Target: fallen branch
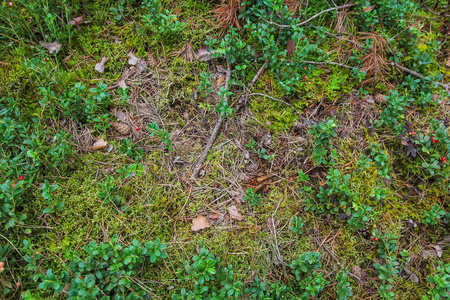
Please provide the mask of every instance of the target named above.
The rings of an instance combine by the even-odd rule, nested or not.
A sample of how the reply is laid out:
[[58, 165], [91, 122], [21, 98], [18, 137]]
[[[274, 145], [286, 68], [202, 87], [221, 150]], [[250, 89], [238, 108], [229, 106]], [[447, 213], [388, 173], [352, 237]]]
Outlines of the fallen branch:
[[[195, 166], [191, 178], [195, 178], [197, 177], [210, 150], [217, 136], [224, 121], [224, 117], [223, 119], [222, 116], [219, 116], [217, 121], [210, 138], [201, 156]], [[225, 88], [227, 91], [228, 87], [228, 81], [230, 80], [231, 76], [231, 66], [229, 62], [227, 62], [227, 70], [225, 82]]]
[[[261, 67], [255, 75], [251, 82], [248, 84], [247, 89], [249, 91], [256, 82], [263, 72], [266, 64], [267, 64], [267, 60]], [[240, 97], [240, 98], [237, 104], [236, 103], [235, 114], [240, 111], [240, 109], [246, 105], [247, 100], [248, 96], [248, 92]]]
[[282, 197], [279, 201], [275, 211], [272, 213], [271, 217], [273, 229], [275, 244], [277, 253], [277, 257], [280, 262], [284, 261], [282, 260], [280, 252], [278, 247], [277, 234], [275, 225], [274, 220], [274, 216], [277, 212], [280, 205], [283, 199]]
[[[421, 79], [423, 79], [426, 77], [414, 71], [400, 65], [394, 62], [390, 62], [392, 63], [390, 64], [398, 69], [415, 76]], [[436, 82], [437, 85], [443, 88], [449, 93], [450, 93], [450, 84], [448, 84], [446, 85], [439, 82]]]
[[[353, 3], [348, 3], [350, 4], [347, 4], [340, 6], [333, 7], [320, 12], [306, 20], [299, 23], [294, 26], [301, 26], [309, 22], [319, 16], [330, 11], [346, 8], [351, 7], [357, 5]], [[267, 22], [269, 24], [275, 25], [281, 28], [289, 28], [293, 26], [289, 25], [284, 25], [269, 21], [263, 18], [263, 20]]]

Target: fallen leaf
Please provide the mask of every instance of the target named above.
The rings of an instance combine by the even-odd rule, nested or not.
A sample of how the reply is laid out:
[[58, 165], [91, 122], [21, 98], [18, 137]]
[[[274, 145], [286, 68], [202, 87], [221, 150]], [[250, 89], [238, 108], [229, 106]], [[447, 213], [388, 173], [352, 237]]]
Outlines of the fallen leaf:
[[211, 219], [213, 220], [217, 219], [219, 215], [217, 213], [213, 212], [212, 214], [211, 212]]
[[219, 85], [219, 86], [224, 82], [225, 78], [225, 76], [220, 76], [217, 81], [217, 85]]
[[197, 231], [202, 229], [207, 228], [210, 226], [207, 218], [201, 215], [198, 215], [197, 218], [193, 219], [192, 221], [193, 225], [191, 226], [191, 230], [193, 231]]
[[69, 21], [69, 24], [76, 26], [77, 26], [83, 22], [83, 16], [78, 16], [80, 17], [77, 17]]
[[291, 39], [287, 41], [287, 55], [290, 56], [294, 53], [295, 47], [295, 41]]
[[374, 103], [375, 101], [374, 97], [371, 95], [367, 95], [362, 99], [365, 101], [369, 103]]
[[203, 47], [199, 49], [198, 52], [194, 54], [195, 58], [203, 62], [206, 61], [208, 61], [212, 59], [212, 56], [215, 52], [215, 50], [211, 51], [207, 50], [210, 48], [206, 47]]
[[147, 65], [146, 61], [137, 57], [131, 52], [129, 52], [128, 55], [130, 57], [128, 61], [129, 64], [131, 65], [135, 65], [139, 68], [140, 72], [146, 71]]
[[118, 81], [117, 84], [118, 86], [124, 90], [128, 87], [127, 86], [125, 82], [126, 81], [122, 79]]
[[242, 221], [244, 219], [242, 215], [238, 212], [237, 207], [234, 205], [233, 205], [228, 208], [229, 215], [230, 213], [231, 218], [235, 219], [239, 221]]
[[449, 57], [446, 62], [446, 66], [450, 67], [450, 57]]
[[374, 9], [374, 5], [370, 6], [368, 6], [363, 9], [364, 12], [370, 12]]
[[446, 236], [445, 235], [444, 239], [437, 243], [440, 245], [444, 245], [448, 243], [450, 243], [450, 235]]
[[436, 257], [437, 255], [437, 254], [436, 250], [422, 250], [421, 255], [423, 259], [427, 259], [431, 256], [432, 256]]
[[91, 150], [96, 151], [101, 149], [107, 146], [107, 143], [101, 136], [93, 145], [91, 148]]
[[129, 121], [129, 117], [128, 114], [127, 114], [121, 110], [114, 108], [113, 109], [112, 107], [111, 112], [118, 120], [125, 121]]
[[439, 245], [435, 245], [434, 248], [436, 249], [436, 253], [438, 258], [441, 258], [443, 254], [443, 250]]
[[41, 41], [40, 40], [39, 44], [48, 50], [51, 55], [53, 52], [58, 53], [62, 45], [56, 42], [52, 43], [45, 43]]
[[95, 70], [101, 73], [104, 73], [105, 64], [106, 62], [109, 58], [107, 57], [103, 57], [102, 60], [95, 65]]

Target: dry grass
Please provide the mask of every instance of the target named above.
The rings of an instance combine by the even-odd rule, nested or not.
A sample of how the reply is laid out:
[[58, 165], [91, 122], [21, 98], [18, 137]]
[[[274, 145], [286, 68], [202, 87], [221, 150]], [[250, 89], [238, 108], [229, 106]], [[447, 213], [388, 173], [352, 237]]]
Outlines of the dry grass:
[[226, 32], [230, 26], [236, 27], [236, 28], [240, 29], [242, 28], [238, 19], [241, 9], [242, 0], [221, 0], [221, 4], [215, 7], [214, 12], [216, 14], [218, 21], [218, 27], [222, 29], [222, 32]]

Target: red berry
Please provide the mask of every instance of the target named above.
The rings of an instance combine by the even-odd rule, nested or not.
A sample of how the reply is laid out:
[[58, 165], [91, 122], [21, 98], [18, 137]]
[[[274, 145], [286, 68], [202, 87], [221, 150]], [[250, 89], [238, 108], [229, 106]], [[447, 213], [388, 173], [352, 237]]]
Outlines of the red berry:
[[13, 183], [12, 186], [13, 187], [15, 187], [17, 183]]
[[3, 267], [4, 266], [4, 262], [0, 261], [0, 267]]
[[311, 82], [306, 83], [309, 85], [311, 85]]
[[40, 253], [36, 251], [35, 254], [38, 255]]
[[307, 70], [307, 67], [304, 67], [304, 70]]
[[4, 267], [0, 267], [0, 273], [4, 271]]
[[49, 59], [45, 58], [45, 62], [48, 62], [48, 60]]
[[433, 134], [436, 134], [436, 131], [434, 131]]
[[24, 178], [25, 177], [21, 176], [20, 175], [19, 180], [23, 180]]
[[30, 129], [30, 132], [32, 132], [32, 129]]
[[12, 7], [13, 3], [11, 1], [8, 3], [10, 7], [11, 5]]
[[20, 287], [21, 285], [21, 283], [20, 282], [16, 282], [16, 287]]
[[412, 132], [411, 130], [410, 134], [414, 136], [416, 135], [413, 130]]
[[369, 27], [373, 27], [373, 25], [369, 25]]
[[309, 77], [305, 76], [304, 75], [304, 79], [307, 79]]
[[279, 55], [278, 58], [280, 59], [282, 56], [283, 55]]
[[139, 129], [138, 125], [135, 129], [137, 132]]
[[379, 239], [378, 238], [374, 238], [375, 241]]
[[446, 157], [442, 157], [442, 160], [445, 164], [447, 162], [447, 158]]

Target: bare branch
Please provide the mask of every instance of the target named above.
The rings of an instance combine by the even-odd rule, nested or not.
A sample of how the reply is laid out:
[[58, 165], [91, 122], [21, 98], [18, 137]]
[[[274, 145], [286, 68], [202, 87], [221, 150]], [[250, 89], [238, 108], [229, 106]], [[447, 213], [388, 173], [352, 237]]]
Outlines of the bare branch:
[[[340, 6], [330, 8], [320, 12], [306, 20], [295, 25], [297, 26], [301, 26], [307, 23], [321, 15], [330, 11], [346, 8], [351, 7], [357, 5], [353, 3], [351, 3]], [[293, 26], [289, 25], [284, 25], [269, 21], [263, 18], [266, 22], [270, 24], [275, 25], [281, 28], [289, 28]]]
[[[224, 117], [223, 119], [222, 116], [219, 116], [217, 121], [210, 138], [200, 158], [194, 167], [194, 172], [193, 170], [192, 178], [196, 178], [203, 165], [204, 161], [205, 161], [208, 154], [219, 132], [224, 121]], [[225, 82], [225, 89], [228, 89], [228, 83], [231, 77], [231, 66], [229, 62], [227, 62], [227, 70]]]

